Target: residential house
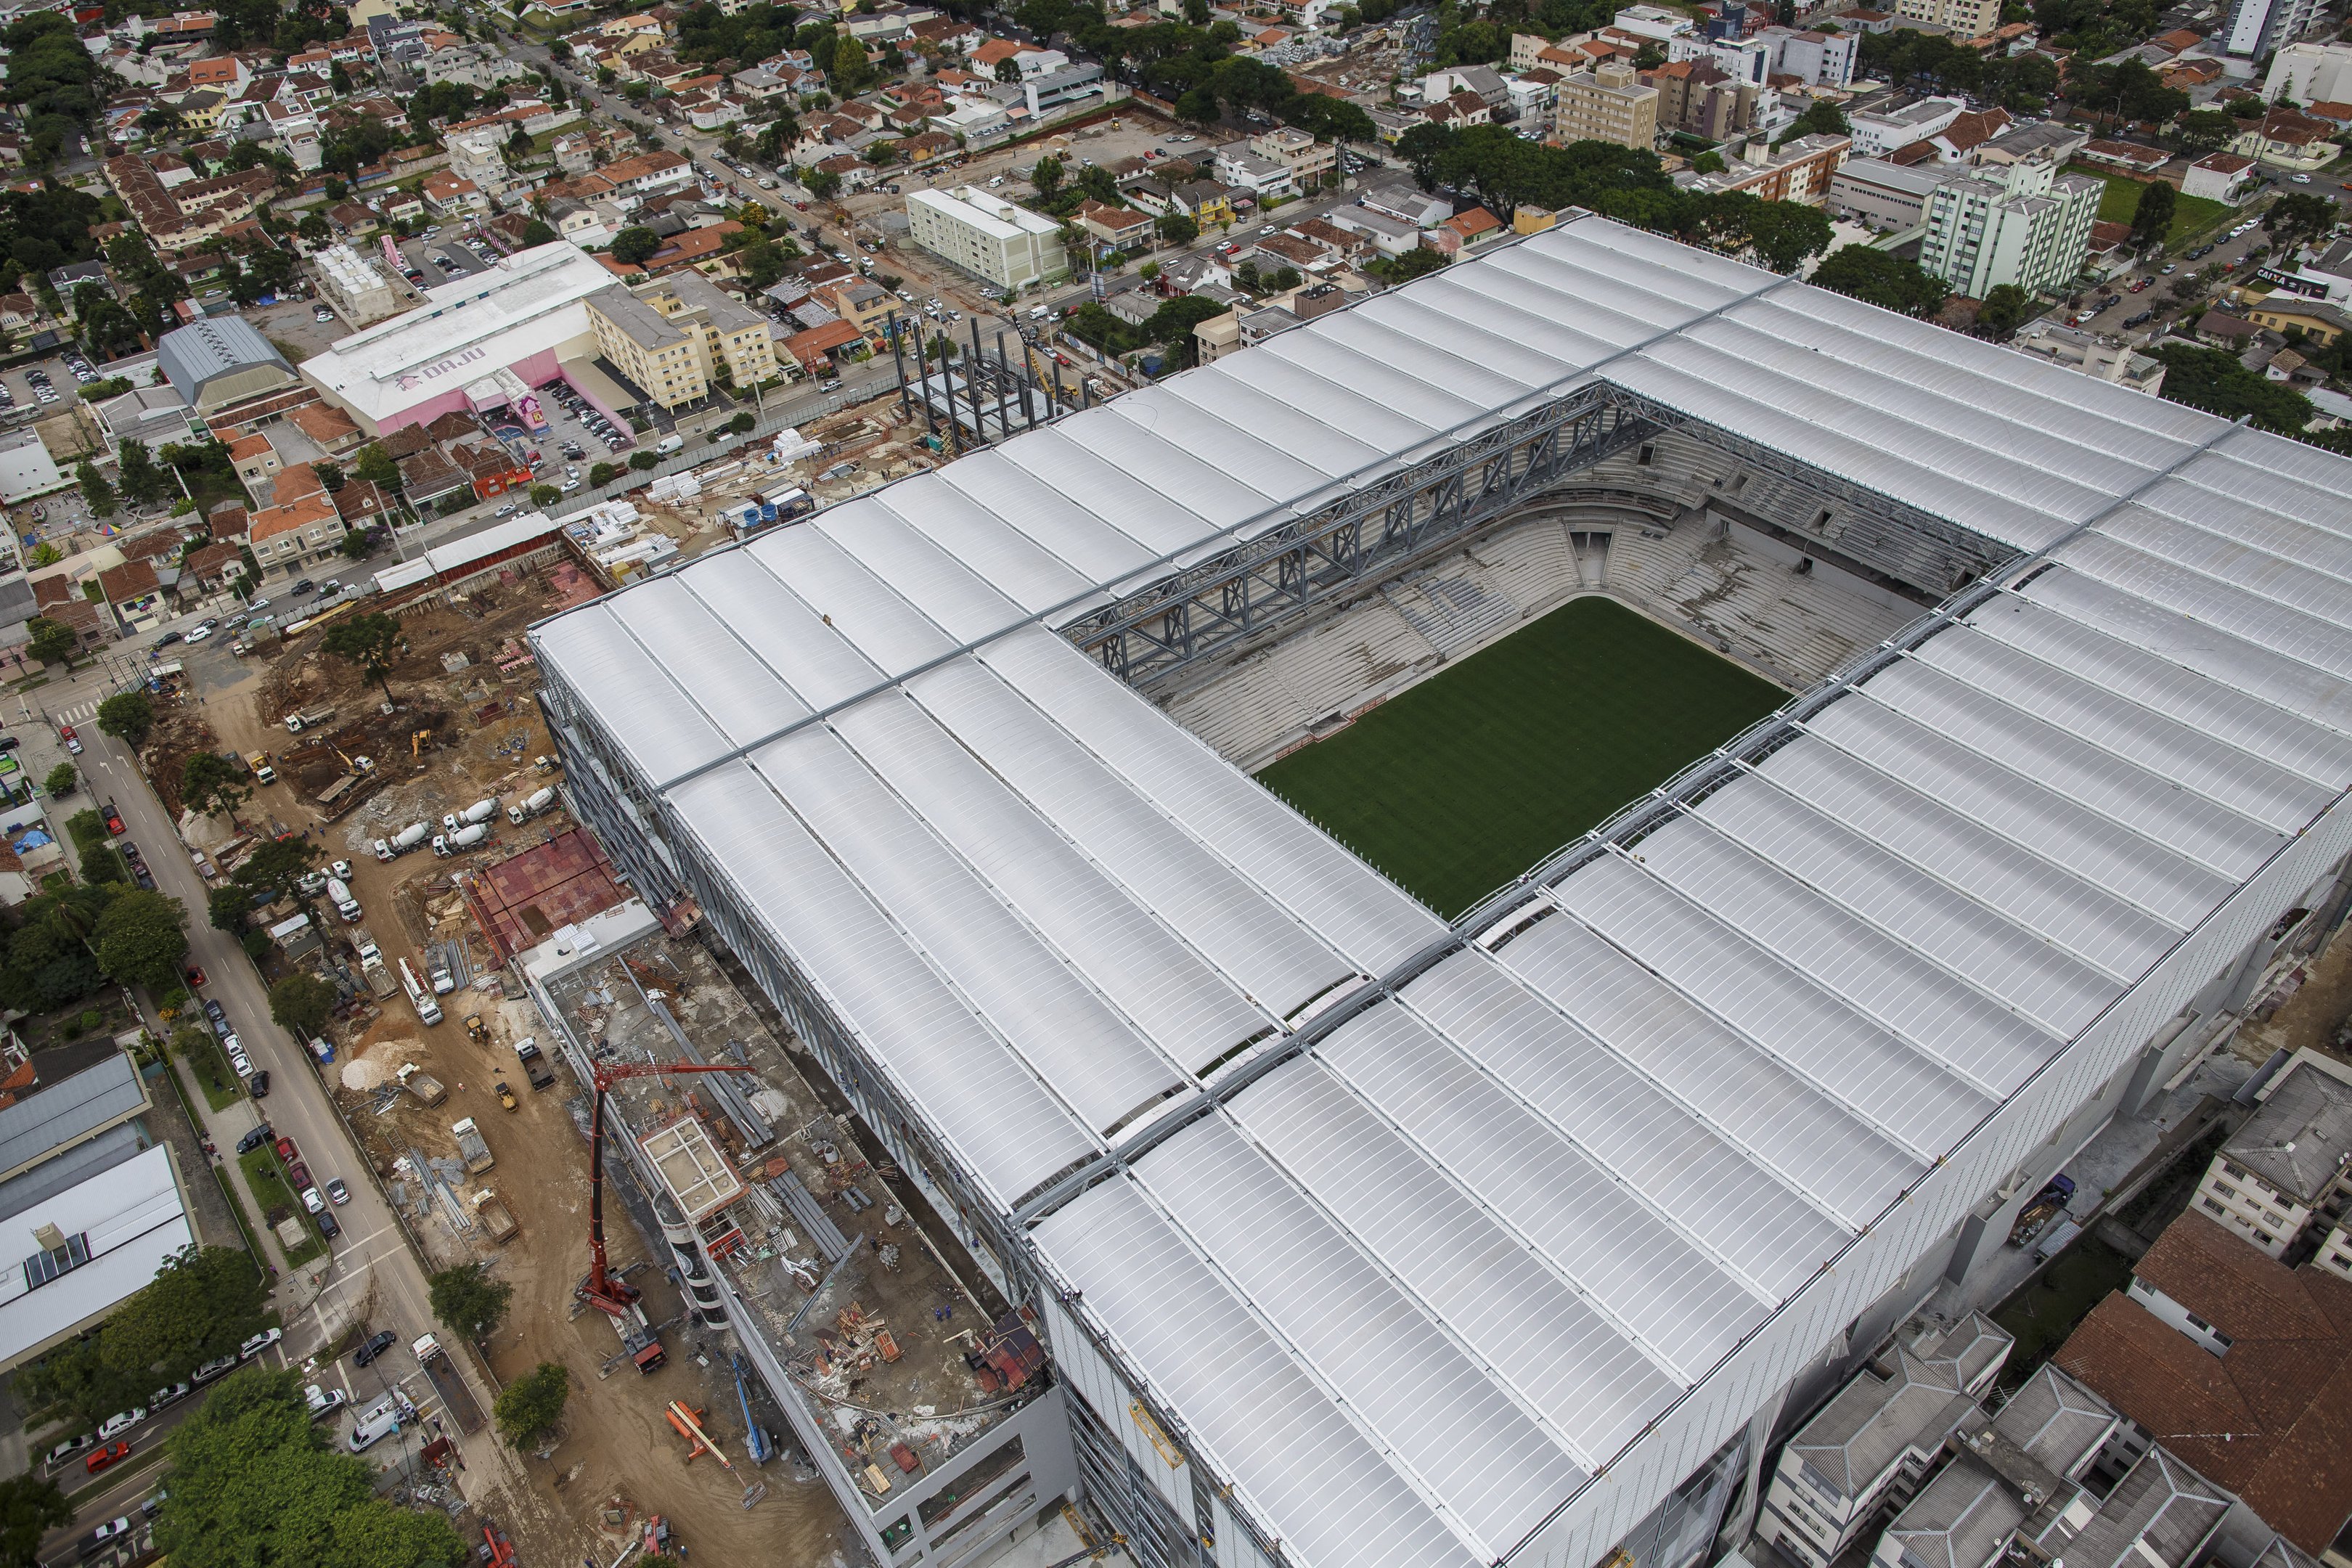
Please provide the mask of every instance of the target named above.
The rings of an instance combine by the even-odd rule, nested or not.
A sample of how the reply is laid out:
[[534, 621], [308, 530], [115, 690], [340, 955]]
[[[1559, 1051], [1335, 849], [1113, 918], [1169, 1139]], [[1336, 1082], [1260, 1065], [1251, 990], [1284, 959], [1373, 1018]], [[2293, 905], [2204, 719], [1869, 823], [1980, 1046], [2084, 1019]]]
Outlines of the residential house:
[[1382, 256], [1391, 258], [1422, 247], [1422, 226], [1391, 215], [1362, 205], [1331, 210], [1327, 220], [1338, 227], [1366, 236]]
[[1848, 117], [1850, 133], [1856, 157], [1883, 157], [1912, 143], [1927, 140], [1943, 131], [1969, 109], [1961, 98], [1933, 96], [1890, 110], [1852, 113]]
[[2331, 1556], [2352, 1512], [2352, 1282], [2312, 1264], [2291, 1268], [2210, 1215], [2200, 1204], [2173, 1222], [2133, 1268], [2129, 1286], [2101, 1300], [2059, 1350], [2053, 1363], [2104, 1398], [2134, 1425], [2139, 1444], [2154, 1441], [2234, 1494], [2268, 1527], [2306, 1553]]
[[2253, 158], [2232, 153], [2214, 153], [2191, 163], [2184, 173], [2180, 190], [2182, 195], [2237, 205], [2262, 187], [2262, 177]]
[[2338, 155], [2341, 130], [2330, 121], [2290, 109], [2273, 109], [2231, 141], [2230, 151], [2274, 167], [2294, 172], [2307, 172], [2325, 167]]
[[98, 576], [102, 598], [125, 635], [142, 631], [159, 623], [165, 612], [163, 588], [152, 563], [143, 559], [134, 559], [100, 572]]
[[[2276, 1259], [2301, 1240], [2319, 1240], [2336, 1228], [2352, 1198], [2352, 1083], [2308, 1056], [2295, 1058], [2266, 1088], [2256, 1113], [2239, 1128], [2214, 1155], [2195, 1194], [2194, 1206]], [[2262, 309], [2249, 308], [2248, 320], [2274, 330], [2292, 307], [2291, 298], [2265, 320]]]
[[1302, 193], [1315, 191], [1338, 166], [1337, 148], [1297, 128], [1278, 126], [1248, 138], [1248, 151], [1287, 170], [1293, 188]]
[[489, 204], [475, 182], [458, 176], [445, 169], [436, 171], [427, 176], [420, 189], [426, 209], [436, 218], [454, 219], [484, 214], [489, 211]]
[[2121, 338], [2067, 325], [2047, 316], [2029, 322], [2011, 339], [2011, 347], [2046, 357], [2053, 363], [2151, 396], [2159, 394], [2168, 367], [2162, 362], [2138, 351]]
[[1153, 221], [1149, 215], [1123, 206], [1106, 205], [1090, 199], [1083, 203], [1076, 215], [1079, 226], [1097, 240], [1113, 249], [1124, 251], [1149, 248], [1152, 239]]
[[1237, 142], [1217, 149], [1214, 161], [1219, 178], [1228, 185], [1258, 199], [1287, 197], [1297, 194], [1288, 167], [1248, 151], [1245, 143]]
[[1723, 173], [1699, 175], [1688, 182], [1686, 188], [1710, 193], [1739, 191], [1764, 200], [1798, 202], [1812, 205], [1825, 205], [1853, 144], [1849, 137], [1811, 132], [1773, 148], [1750, 142], [1747, 155], [1728, 161]]
[[293, 575], [339, 552], [346, 531], [330, 498], [322, 489], [292, 500], [264, 508], [253, 513], [248, 534], [251, 548], [268, 584]]
[[2324, 346], [2334, 344], [2352, 321], [2352, 315], [2336, 306], [2280, 291], [2249, 299], [2245, 308], [2248, 320], [2283, 334], [2288, 328], [2299, 328], [2309, 340]]

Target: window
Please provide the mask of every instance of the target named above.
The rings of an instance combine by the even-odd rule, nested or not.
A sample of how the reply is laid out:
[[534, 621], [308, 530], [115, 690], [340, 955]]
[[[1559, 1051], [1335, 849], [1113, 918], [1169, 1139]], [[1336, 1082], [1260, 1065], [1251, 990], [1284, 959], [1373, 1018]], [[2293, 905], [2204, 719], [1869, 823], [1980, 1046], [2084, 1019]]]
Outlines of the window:
[[2214, 1215], [2222, 1215], [2226, 1212], [2221, 1204], [2209, 1197], [2200, 1200], [2201, 1206]]
[[64, 1239], [61, 1245], [37, 1254], [24, 1261], [23, 1265], [26, 1290], [35, 1289], [89, 1262], [90, 1258], [87, 1233], [79, 1233]]

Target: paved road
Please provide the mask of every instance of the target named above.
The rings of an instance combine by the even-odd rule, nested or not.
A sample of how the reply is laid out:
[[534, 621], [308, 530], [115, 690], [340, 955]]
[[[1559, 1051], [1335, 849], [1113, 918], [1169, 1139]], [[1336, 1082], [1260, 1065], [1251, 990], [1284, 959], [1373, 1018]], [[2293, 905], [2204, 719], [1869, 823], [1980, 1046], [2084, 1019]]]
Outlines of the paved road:
[[[404, 1342], [434, 1327], [424, 1269], [405, 1243], [391, 1208], [354, 1151], [304, 1051], [269, 1016], [266, 989], [238, 943], [205, 921], [206, 886], [180, 844], [167, 816], [124, 749], [91, 726], [80, 730], [87, 748], [82, 761], [90, 791], [115, 803], [132, 838], [141, 843], [162, 891], [179, 899], [189, 912], [191, 959], [208, 974], [207, 994], [221, 1002], [256, 1065], [272, 1074], [272, 1094], [260, 1106], [279, 1135], [292, 1136], [320, 1182], [341, 1174], [351, 1189], [351, 1202], [337, 1213], [344, 1232], [332, 1247], [333, 1276], [317, 1304], [286, 1326], [289, 1359], [299, 1363], [321, 1350], [326, 1310], [373, 1293], [372, 1326], [394, 1330]], [[509, 1459], [487, 1429], [461, 1444], [473, 1487], [509, 1475]], [[257, 1119], [249, 1100], [207, 1118], [215, 1141], [226, 1152]], [[413, 1359], [396, 1349], [393, 1361], [404, 1375], [414, 1371]], [[491, 1400], [467, 1368], [466, 1374], [485, 1410]]]

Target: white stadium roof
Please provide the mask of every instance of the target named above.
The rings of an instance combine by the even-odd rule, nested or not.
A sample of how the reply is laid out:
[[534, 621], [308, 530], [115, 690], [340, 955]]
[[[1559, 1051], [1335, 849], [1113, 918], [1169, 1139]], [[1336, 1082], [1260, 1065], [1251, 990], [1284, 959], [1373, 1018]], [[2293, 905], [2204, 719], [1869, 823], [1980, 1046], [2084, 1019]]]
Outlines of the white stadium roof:
[[516, 252], [477, 272], [426, 289], [428, 303], [339, 341], [299, 367], [302, 375], [381, 426], [397, 424], [404, 411], [471, 384], [487, 370], [510, 366], [590, 332], [583, 300], [616, 280], [602, 263], [570, 241], [557, 241]]
[[[1041, 1263], [1291, 1558], [1305, 1564], [1465, 1564], [1510, 1556], [1582, 1492], [1615, 1489], [1620, 1523], [1640, 1516], [2057, 1124], [1999, 1119], [2044, 1078], [2081, 1103], [2207, 977], [2151, 979], [2230, 900], [2304, 837], [2339, 856], [2341, 823], [2313, 835], [2352, 776], [2352, 462], [1589, 216], [552, 619], [534, 632], [543, 660], [697, 864], [750, 914], [1003, 1213], [1090, 1156], [1110, 1172], [1035, 1224]], [[1577, 860], [1483, 939], [1445, 949], [1449, 928], [1050, 630], [1087, 606], [1597, 377], [2030, 553], [1993, 593], [1866, 678], [1807, 698], [1786, 742], [1625, 845]], [[1360, 976], [1396, 982], [1297, 1055], [1290, 1031]], [[1732, 1388], [1677, 1450], [1654, 1434], [1707, 1382]], [[1741, 1360], [1774, 1323], [1778, 1373]]]

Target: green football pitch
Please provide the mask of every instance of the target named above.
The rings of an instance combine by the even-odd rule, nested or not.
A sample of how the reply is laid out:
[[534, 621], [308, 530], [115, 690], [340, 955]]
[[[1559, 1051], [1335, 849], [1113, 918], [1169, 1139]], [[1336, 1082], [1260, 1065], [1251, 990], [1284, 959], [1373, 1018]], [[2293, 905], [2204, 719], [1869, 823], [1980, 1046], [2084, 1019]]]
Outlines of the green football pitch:
[[1442, 913], [1452, 917], [1782, 703], [1786, 694], [1759, 677], [1611, 600], [1581, 597], [1394, 698], [1337, 735], [1290, 754], [1259, 774], [1262, 782]]

